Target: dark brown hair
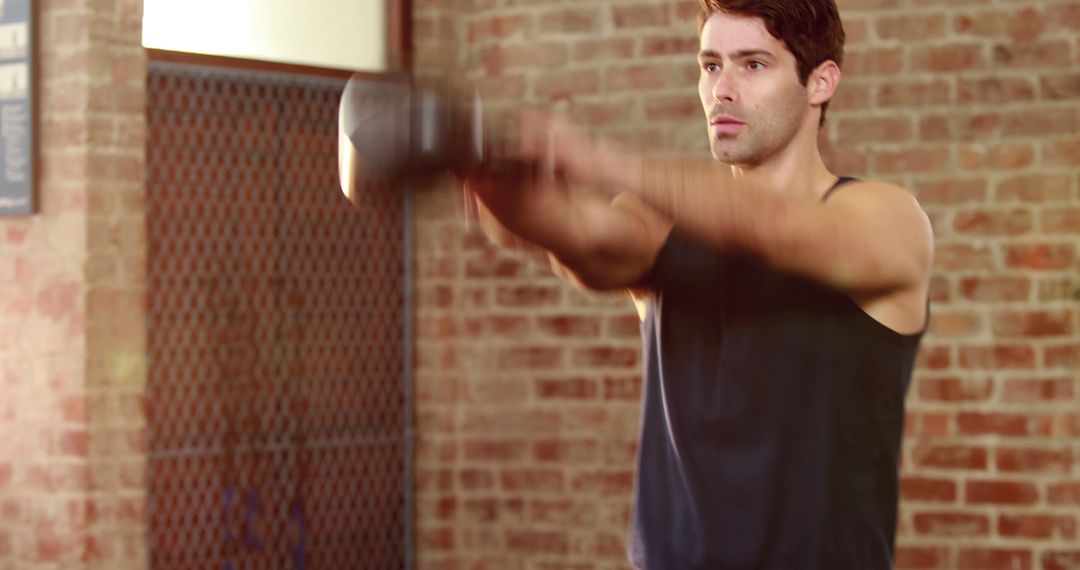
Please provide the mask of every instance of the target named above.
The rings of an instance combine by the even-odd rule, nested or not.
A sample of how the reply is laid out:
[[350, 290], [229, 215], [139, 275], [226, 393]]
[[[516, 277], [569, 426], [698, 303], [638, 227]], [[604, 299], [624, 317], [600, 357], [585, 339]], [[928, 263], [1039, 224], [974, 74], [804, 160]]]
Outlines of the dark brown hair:
[[[796, 59], [798, 76], [801, 83], [805, 86], [811, 72], [825, 61], [833, 60], [838, 66], [842, 65], [845, 34], [835, 0], [699, 0], [701, 9], [698, 20], [699, 35], [708, 17], [717, 12], [761, 18], [770, 34], [782, 41]], [[824, 123], [828, 101], [822, 107], [821, 123]]]

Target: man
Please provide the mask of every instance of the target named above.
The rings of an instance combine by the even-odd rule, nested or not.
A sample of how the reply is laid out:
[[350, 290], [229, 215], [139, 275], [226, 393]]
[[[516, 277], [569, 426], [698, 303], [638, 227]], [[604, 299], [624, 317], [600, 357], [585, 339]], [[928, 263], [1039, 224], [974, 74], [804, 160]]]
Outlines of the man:
[[699, 91], [715, 160], [643, 157], [591, 139], [561, 121], [525, 116], [520, 158], [546, 164], [553, 176], [477, 177], [467, 181], [467, 194], [476, 198], [487, 222], [548, 251], [561, 274], [594, 290], [631, 289], [643, 306], [645, 385], [630, 560], [641, 569], [881, 569], [891, 567], [897, 510], [898, 463], [906, 393], [918, 343], [927, 322], [933, 232], [924, 213], [906, 189], [883, 182], [837, 178], [825, 168], [817, 146], [818, 130], [840, 79], [844, 35], [834, 0], [702, 0]]

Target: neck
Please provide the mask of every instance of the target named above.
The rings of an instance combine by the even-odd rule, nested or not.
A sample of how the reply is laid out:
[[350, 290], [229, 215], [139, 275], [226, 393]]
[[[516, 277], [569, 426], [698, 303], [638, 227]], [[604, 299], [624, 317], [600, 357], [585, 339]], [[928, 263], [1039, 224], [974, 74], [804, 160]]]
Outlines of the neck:
[[837, 178], [825, 166], [817, 144], [818, 126], [815, 120], [813, 125], [805, 125], [784, 149], [761, 164], [752, 166], [731, 166], [734, 178], [755, 186], [769, 189], [792, 198], [805, 198], [817, 201], [832, 185]]

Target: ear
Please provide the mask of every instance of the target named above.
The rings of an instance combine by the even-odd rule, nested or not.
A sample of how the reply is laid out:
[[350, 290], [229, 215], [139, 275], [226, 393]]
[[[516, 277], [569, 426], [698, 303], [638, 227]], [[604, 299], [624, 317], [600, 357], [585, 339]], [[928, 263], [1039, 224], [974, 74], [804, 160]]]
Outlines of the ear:
[[811, 72], [807, 82], [807, 89], [811, 105], [822, 105], [830, 100], [837, 90], [842, 75], [839, 68], [835, 62], [828, 59]]

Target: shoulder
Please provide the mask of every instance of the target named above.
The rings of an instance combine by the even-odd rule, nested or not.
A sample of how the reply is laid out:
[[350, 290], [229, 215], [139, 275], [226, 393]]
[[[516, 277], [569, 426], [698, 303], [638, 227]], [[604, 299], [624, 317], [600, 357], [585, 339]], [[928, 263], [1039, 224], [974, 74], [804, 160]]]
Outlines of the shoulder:
[[836, 189], [824, 203], [825, 207], [841, 210], [845, 218], [867, 230], [867, 234], [887, 238], [894, 238], [899, 244], [914, 248], [925, 253], [927, 261], [932, 257], [933, 239], [933, 229], [929, 218], [912, 192], [903, 186], [879, 180], [854, 180]]
[[876, 180], [854, 180], [835, 189], [824, 202], [824, 206], [845, 209], [861, 217], [870, 217], [870, 221], [888, 224], [892, 221], [905, 222], [928, 232], [931, 230], [929, 219], [913, 193], [902, 185]]

